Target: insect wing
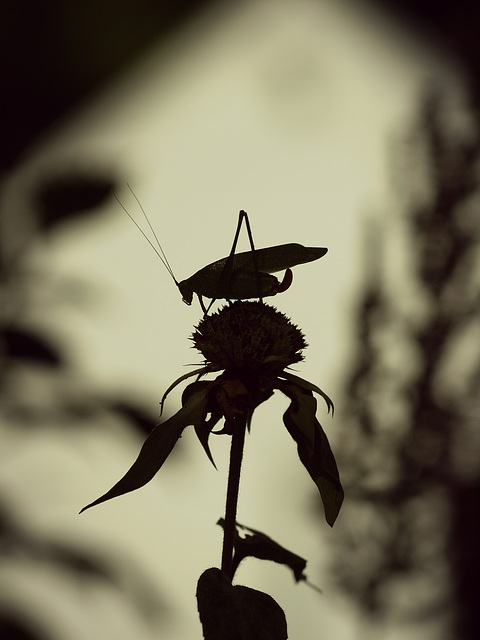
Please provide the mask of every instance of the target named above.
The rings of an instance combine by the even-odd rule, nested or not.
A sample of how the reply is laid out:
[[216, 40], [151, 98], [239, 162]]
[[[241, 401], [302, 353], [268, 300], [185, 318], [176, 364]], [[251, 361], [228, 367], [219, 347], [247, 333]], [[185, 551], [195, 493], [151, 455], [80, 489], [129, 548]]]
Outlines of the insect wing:
[[[268, 273], [273, 273], [302, 264], [314, 261], [324, 256], [327, 252], [327, 248], [308, 247], [295, 243], [291, 243], [262, 249], [255, 251], [255, 256], [259, 270]], [[251, 264], [253, 269], [253, 259], [252, 252], [247, 252]]]
[[[314, 261], [324, 256], [328, 250], [327, 248], [308, 247], [295, 243], [281, 245], [255, 250], [255, 256], [257, 267], [259, 272], [268, 273], [273, 273], [291, 268], [297, 265]], [[239, 253], [234, 255], [231, 264], [232, 271], [239, 270], [243, 270], [255, 272], [255, 264], [252, 251]], [[213, 274], [220, 274], [222, 273], [229, 258], [224, 258], [206, 266], [201, 270]]]

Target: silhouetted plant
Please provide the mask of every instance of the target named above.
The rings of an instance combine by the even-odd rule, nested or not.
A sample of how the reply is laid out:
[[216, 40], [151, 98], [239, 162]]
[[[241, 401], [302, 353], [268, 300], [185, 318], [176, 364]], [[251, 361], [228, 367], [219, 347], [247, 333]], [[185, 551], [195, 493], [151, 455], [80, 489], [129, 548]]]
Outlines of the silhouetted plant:
[[[276, 309], [261, 302], [236, 301], [203, 318], [192, 336], [194, 345], [204, 357], [204, 366], [177, 380], [168, 391], [187, 378], [195, 376], [197, 380], [187, 386], [182, 395], [182, 408], [173, 416], [157, 426], [147, 438], [137, 459], [122, 479], [107, 492], [81, 511], [139, 488], [149, 482], [161, 467], [187, 426], [193, 425], [197, 436], [209, 459], [214, 464], [208, 442], [210, 434], [231, 436], [230, 466], [227, 489], [221, 569], [207, 569], [198, 581], [197, 598], [205, 638], [209, 640], [272, 639], [279, 640], [287, 637], [285, 617], [282, 610], [270, 596], [246, 587], [232, 586], [235, 571], [240, 560], [248, 555], [279, 562], [293, 569], [297, 580], [304, 580], [305, 561], [281, 547], [265, 534], [248, 528], [250, 539], [246, 544], [239, 535], [236, 519], [238, 493], [245, 434], [250, 428], [254, 410], [273, 395], [275, 388], [285, 394], [291, 402], [283, 417], [284, 424], [297, 445], [298, 455], [320, 492], [327, 522], [333, 527], [343, 500], [343, 492], [335, 460], [326, 436], [316, 417], [317, 403], [313, 393], [321, 396], [326, 403], [328, 411], [333, 410], [333, 403], [324, 392], [313, 384], [285, 370], [303, 359], [302, 351], [306, 346], [302, 332]], [[200, 380], [204, 375], [221, 372], [214, 380]], [[221, 431], [212, 431], [221, 419], [224, 423]]]

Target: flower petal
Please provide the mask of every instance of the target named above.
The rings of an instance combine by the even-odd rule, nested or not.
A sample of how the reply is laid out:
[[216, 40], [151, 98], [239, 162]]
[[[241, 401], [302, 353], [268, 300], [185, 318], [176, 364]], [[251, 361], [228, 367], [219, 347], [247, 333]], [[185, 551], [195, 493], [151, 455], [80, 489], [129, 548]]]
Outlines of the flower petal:
[[[195, 432], [205, 452], [215, 469], [217, 468], [210, 450], [208, 442], [209, 436], [212, 430], [222, 417], [221, 412], [213, 412], [209, 406], [208, 408], [208, 391], [212, 386], [212, 381], [196, 381], [186, 387], [182, 395], [182, 405], [184, 405], [192, 395], [203, 389], [207, 395], [204, 412], [200, 421], [194, 423]], [[206, 421], [206, 416], [210, 410], [210, 418]]]
[[311, 391], [304, 389], [292, 382], [284, 382], [278, 381], [277, 387], [290, 398], [292, 402], [283, 416], [284, 423], [290, 434], [296, 442], [300, 459], [312, 478], [319, 490], [324, 507], [326, 520], [329, 525], [333, 526], [343, 502], [344, 494], [340, 480], [337, 465], [326, 435], [315, 416], [317, 403]]
[[306, 390], [312, 391], [316, 393], [322, 397], [327, 405], [327, 410], [332, 412], [332, 418], [334, 413], [334, 404], [330, 397], [317, 386], [310, 382], [300, 377], [285, 371], [280, 374], [280, 377], [295, 383], [299, 386]]
[[122, 479], [118, 482], [105, 494], [82, 509], [80, 513], [91, 507], [139, 488], [143, 486], [151, 480], [161, 467], [171, 452], [183, 431], [187, 426], [201, 422], [205, 413], [206, 397], [206, 389], [202, 390], [189, 397], [182, 409], [169, 419], [155, 427], [144, 443], [135, 462]]
[[165, 401], [169, 393], [179, 384], [183, 381], [191, 377], [195, 376], [199, 377], [207, 373], [212, 372], [219, 371], [220, 369], [210, 364], [207, 365], [193, 371], [187, 373], [181, 376], [174, 381], [165, 392], [162, 397], [160, 404], [160, 415], [162, 414]]

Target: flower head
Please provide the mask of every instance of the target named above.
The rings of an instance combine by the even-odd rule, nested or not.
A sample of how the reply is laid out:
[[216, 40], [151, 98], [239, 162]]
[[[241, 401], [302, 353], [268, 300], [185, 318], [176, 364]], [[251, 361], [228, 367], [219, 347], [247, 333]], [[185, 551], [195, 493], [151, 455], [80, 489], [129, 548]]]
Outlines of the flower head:
[[273, 307], [260, 302], [251, 302], [237, 301], [202, 319], [192, 337], [195, 347], [203, 354], [206, 362], [225, 370], [243, 370], [248, 374], [262, 369], [279, 372], [285, 368], [302, 360], [303, 356], [301, 352], [307, 346], [303, 334], [288, 318]]
[[[323, 391], [311, 383], [284, 370], [303, 359], [302, 350], [307, 346], [303, 334], [288, 318], [273, 307], [260, 302], [237, 301], [202, 319], [192, 337], [194, 345], [204, 356], [204, 366], [177, 379], [165, 393], [162, 404], [166, 396], [177, 384], [190, 377], [197, 376], [197, 380], [186, 387], [182, 397], [182, 407], [174, 416], [156, 426], [145, 442], [137, 459], [123, 478], [108, 492], [90, 504], [85, 509], [143, 486], [156, 474], [187, 426], [192, 425], [209, 459], [214, 462], [207, 442], [211, 433], [232, 435], [240, 421], [249, 427], [254, 410], [278, 389], [292, 401], [283, 416], [284, 424], [296, 443], [299, 457], [319, 490], [324, 505], [326, 520], [332, 527], [343, 500], [343, 492], [335, 460], [326, 436], [316, 417], [317, 402], [313, 393], [320, 395], [333, 415], [333, 403]], [[222, 372], [213, 380], [199, 380], [203, 376], [215, 372]], [[222, 418], [224, 425], [222, 431], [211, 431]]]

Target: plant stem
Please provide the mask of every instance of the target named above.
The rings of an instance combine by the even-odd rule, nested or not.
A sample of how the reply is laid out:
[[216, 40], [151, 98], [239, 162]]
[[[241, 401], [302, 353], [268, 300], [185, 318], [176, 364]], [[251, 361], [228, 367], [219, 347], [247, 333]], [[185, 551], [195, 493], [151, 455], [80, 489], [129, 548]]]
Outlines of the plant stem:
[[241, 467], [243, 455], [246, 425], [246, 420], [243, 421], [237, 425], [232, 435], [226, 503], [222, 558], [221, 569], [233, 580], [232, 567], [236, 517]]

